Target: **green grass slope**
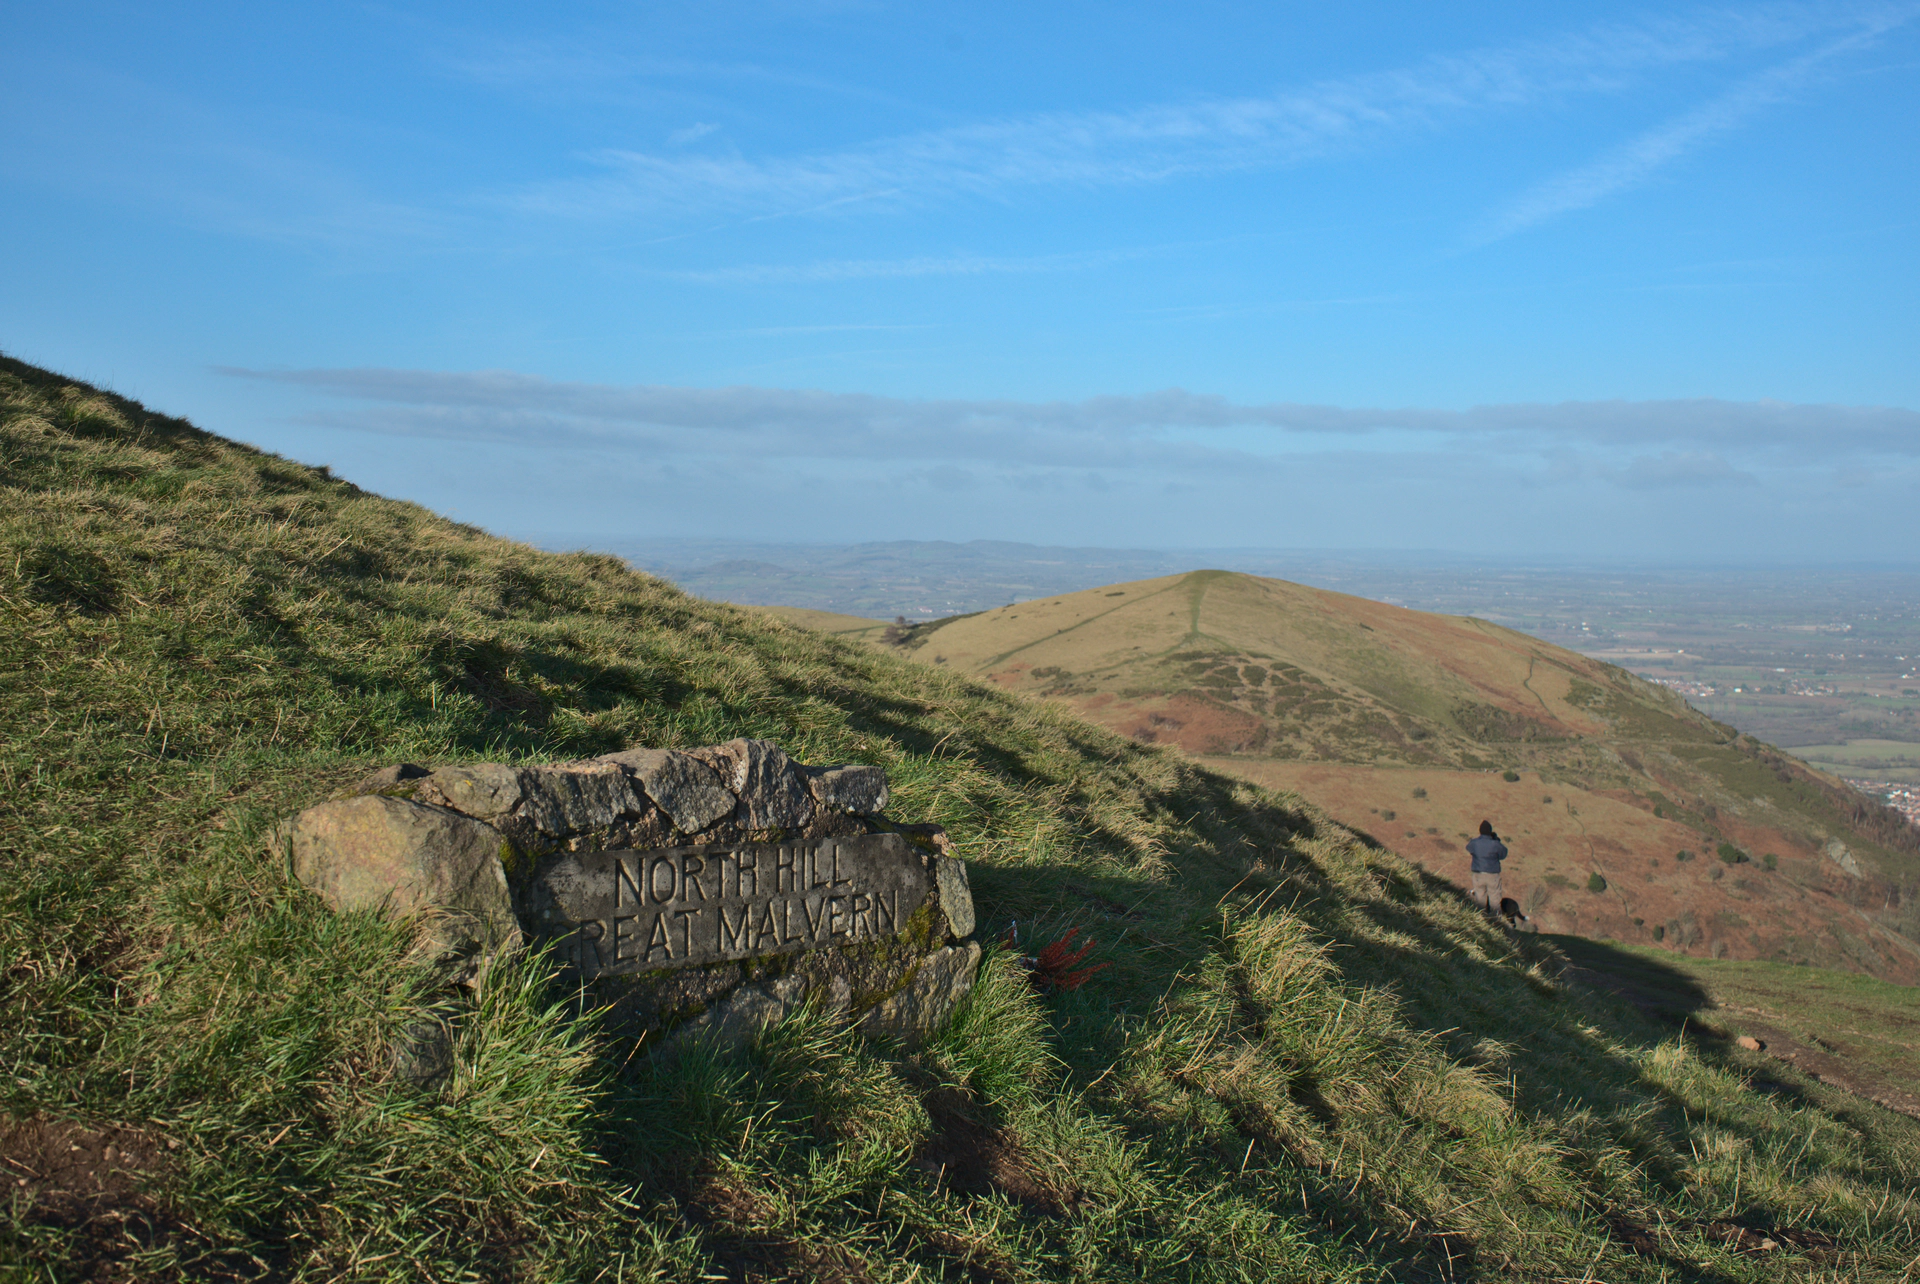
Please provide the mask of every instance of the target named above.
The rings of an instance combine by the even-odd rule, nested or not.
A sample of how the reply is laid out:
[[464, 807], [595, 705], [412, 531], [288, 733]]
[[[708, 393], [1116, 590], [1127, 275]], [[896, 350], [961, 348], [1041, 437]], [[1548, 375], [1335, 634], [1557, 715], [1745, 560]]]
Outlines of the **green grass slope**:
[[[602, 556], [541, 554], [9, 360], [0, 366], [0, 1152], [9, 1175], [0, 1274], [17, 1279], [933, 1280], [1902, 1279], [1920, 1250], [1920, 1125], [1785, 1069], [1756, 1091], [1743, 1055], [1699, 1026], [1684, 1037], [1566, 982], [1550, 946], [1491, 928], [1443, 885], [1302, 804], [957, 675], [686, 596]], [[918, 1051], [869, 1045], [827, 1018], [802, 1014], [735, 1057], [636, 1057], [572, 1008], [538, 955], [493, 970], [445, 1089], [422, 1095], [389, 1078], [384, 1048], [424, 995], [405, 924], [327, 912], [288, 876], [265, 837], [275, 819], [392, 760], [563, 759], [634, 743], [694, 745], [738, 735], [773, 737], [802, 760], [883, 763], [902, 818], [944, 823], [972, 865], [985, 938], [1017, 933], [947, 1030]], [[1073, 928], [1095, 937], [1099, 973], [1070, 993], [1038, 993], [1018, 957]]]
[[[914, 626], [895, 641], [902, 654], [1067, 705], [1110, 728], [1146, 742], [1171, 743], [1258, 783], [1294, 788], [1407, 856], [1465, 876], [1459, 842], [1487, 815], [1516, 843], [1518, 887], [1555, 928], [1720, 956], [1839, 966], [1903, 983], [1920, 982], [1920, 832], [1889, 808], [1691, 708], [1672, 692], [1600, 661], [1478, 619], [1421, 612], [1289, 582], [1221, 571], [1200, 571], [1074, 593]], [[1675, 863], [1676, 852], [1714, 853], [1725, 843], [1740, 854], [1732, 877], [1715, 862]], [[1613, 894], [1591, 898], [1580, 891], [1598, 873]]]

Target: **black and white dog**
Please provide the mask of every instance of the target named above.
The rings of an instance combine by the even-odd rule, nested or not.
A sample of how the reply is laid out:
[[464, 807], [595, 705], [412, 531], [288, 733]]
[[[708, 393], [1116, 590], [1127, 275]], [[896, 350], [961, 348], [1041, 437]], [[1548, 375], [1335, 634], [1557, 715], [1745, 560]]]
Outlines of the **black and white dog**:
[[1502, 897], [1500, 903], [1500, 914], [1511, 928], [1520, 923], [1529, 923], [1533, 922], [1521, 909], [1517, 901], [1509, 897]]

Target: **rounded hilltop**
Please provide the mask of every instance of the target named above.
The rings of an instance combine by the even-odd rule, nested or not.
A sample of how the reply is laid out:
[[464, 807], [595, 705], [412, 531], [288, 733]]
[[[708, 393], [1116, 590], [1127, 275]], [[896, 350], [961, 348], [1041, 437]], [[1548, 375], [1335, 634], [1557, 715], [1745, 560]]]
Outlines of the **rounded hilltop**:
[[[1847, 968], [1909, 985], [1920, 977], [1920, 900], [1899, 890], [1920, 884], [1920, 831], [1863, 814], [1867, 804], [1842, 783], [1695, 711], [1671, 691], [1604, 662], [1477, 618], [1434, 614], [1276, 579], [1218, 570], [1202, 570], [1063, 594], [911, 627], [892, 643], [898, 653], [1061, 704], [1137, 742], [1176, 746], [1219, 770], [1265, 785], [1299, 792], [1382, 844], [1464, 887], [1467, 875], [1460, 848], [1481, 816], [1498, 815], [1520, 850], [1509, 884], [1546, 929], [1638, 942], [1715, 958], [1772, 959]], [[1674, 853], [1727, 846], [1755, 856], [1737, 871], [1676, 861]], [[1595, 875], [1607, 881], [1611, 896], [1586, 894]]]

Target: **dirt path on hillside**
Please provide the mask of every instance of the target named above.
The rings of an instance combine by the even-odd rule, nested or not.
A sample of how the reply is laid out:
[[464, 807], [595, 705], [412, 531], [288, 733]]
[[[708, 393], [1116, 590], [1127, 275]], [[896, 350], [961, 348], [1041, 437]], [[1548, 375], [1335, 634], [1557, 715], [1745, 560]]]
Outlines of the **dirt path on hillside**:
[[1765, 1045], [1763, 1050], [1766, 1055], [1792, 1065], [1815, 1079], [1920, 1120], [1920, 1096], [1870, 1071], [1839, 1054], [1839, 1049], [1814, 1036], [1815, 1047], [1801, 1041], [1773, 1022], [1772, 1014], [1749, 1008], [1730, 1006], [1716, 1010], [1737, 1014], [1745, 1032]]
[[[1602, 943], [1568, 936], [1553, 936], [1554, 943], [1571, 959], [1566, 978], [1587, 988], [1614, 994], [1662, 1024], [1708, 1030], [1727, 1026], [1726, 1039], [1741, 1033], [1760, 1042], [1763, 1055], [1791, 1066], [1821, 1082], [1910, 1117], [1920, 1119], [1920, 1096], [1906, 1083], [1848, 1056], [1838, 1036], [1831, 1039], [1815, 1034], [1796, 1035], [1788, 1028], [1789, 1017], [1762, 1007], [1719, 1002], [1696, 978]], [[1763, 1090], [1769, 1085], [1763, 1080], [1755, 1081]]]

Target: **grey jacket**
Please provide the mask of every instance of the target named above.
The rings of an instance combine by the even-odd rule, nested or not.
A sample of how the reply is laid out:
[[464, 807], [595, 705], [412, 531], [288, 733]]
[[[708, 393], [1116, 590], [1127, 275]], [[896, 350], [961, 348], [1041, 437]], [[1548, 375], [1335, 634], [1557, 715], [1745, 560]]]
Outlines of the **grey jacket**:
[[1508, 849], [1496, 836], [1480, 835], [1467, 842], [1467, 850], [1471, 857], [1471, 872], [1497, 874], [1501, 873], [1501, 863], [1508, 855]]

